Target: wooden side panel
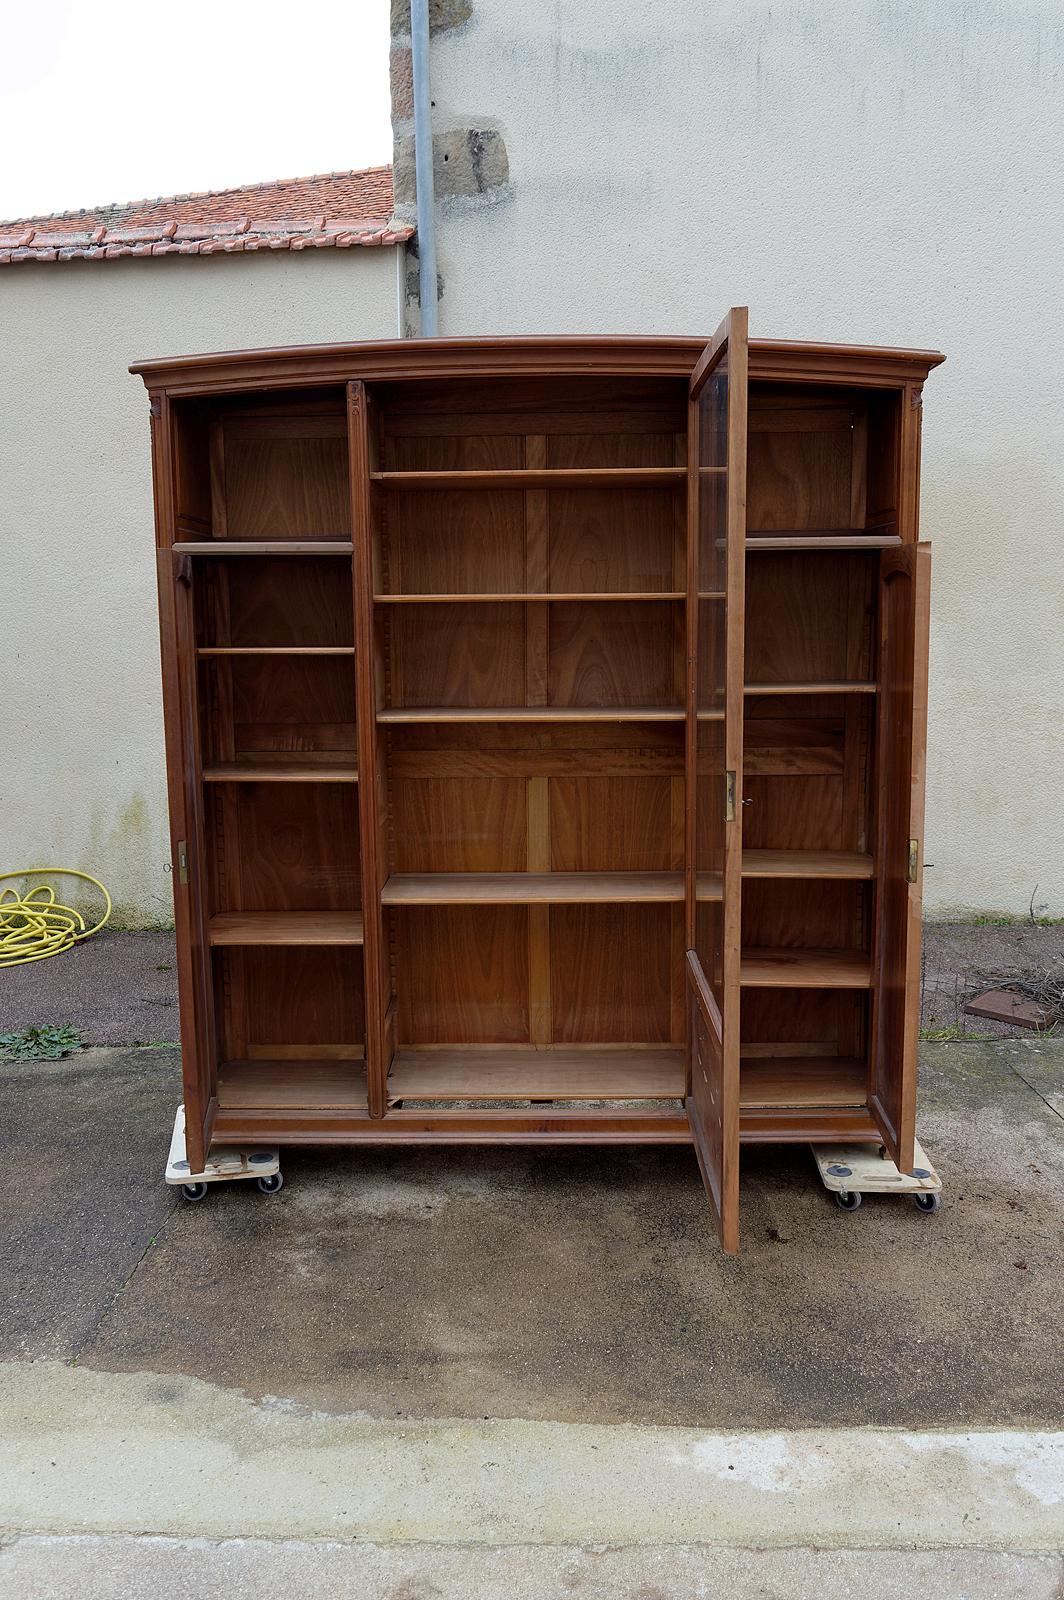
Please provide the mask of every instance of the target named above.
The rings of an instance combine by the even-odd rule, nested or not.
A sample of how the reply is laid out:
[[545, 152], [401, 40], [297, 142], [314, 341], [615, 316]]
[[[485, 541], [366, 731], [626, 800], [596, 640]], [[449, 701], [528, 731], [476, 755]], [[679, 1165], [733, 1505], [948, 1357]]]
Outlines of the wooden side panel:
[[919, 1007], [923, 827], [930, 588], [930, 546], [921, 543], [884, 554], [882, 566], [880, 624], [879, 813], [877, 823], [876, 860], [879, 895], [874, 962], [876, 984], [874, 1008], [871, 1107], [893, 1159], [902, 1170], [911, 1172], [913, 1160]]

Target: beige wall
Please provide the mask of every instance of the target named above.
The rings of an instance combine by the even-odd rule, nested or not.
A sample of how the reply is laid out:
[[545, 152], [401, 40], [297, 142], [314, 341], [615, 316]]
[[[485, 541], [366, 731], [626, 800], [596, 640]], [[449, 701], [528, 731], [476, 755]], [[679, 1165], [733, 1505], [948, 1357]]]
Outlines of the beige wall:
[[923, 533], [935, 543], [926, 889], [927, 909], [1026, 912], [1030, 896], [1064, 916], [1064, 441], [1061, 153], [1064, 148], [1064, 17], [1054, 0], [882, 4], [875, 0], [678, 0], [619, 10], [612, 0], [473, 0], [473, 7], [438, 0], [431, 60], [437, 131], [493, 128], [505, 144], [510, 184], [440, 205], [441, 333], [586, 331], [710, 333], [729, 304], [750, 303], [753, 335], [942, 347], [950, 357], [925, 388]]
[[133, 359], [229, 348], [382, 337], [396, 335], [396, 252], [390, 248], [229, 257], [12, 266], [0, 274], [0, 872], [38, 865], [78, 866], [103, 879], [114, 896], [117, 920], [130, 925], [169, 922], [172, 914], [162, 732], [147, 392], [125, 369]]

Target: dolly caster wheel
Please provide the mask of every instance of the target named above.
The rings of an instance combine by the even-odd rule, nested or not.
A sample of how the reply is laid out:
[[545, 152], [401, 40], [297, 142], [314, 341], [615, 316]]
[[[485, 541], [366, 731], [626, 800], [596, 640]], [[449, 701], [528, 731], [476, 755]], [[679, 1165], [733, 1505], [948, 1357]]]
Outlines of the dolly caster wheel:
[[280, 1191], [284, 1184], [283, 1174], [278, 1170], [275, 1174], [260, 1176], [256, 1181], [258, 1189], [264, 1194], [274, 1194]]
[[919, 1211], [929, 1214], [936, 1212], [940, 1209], [941, 1197], [937, 1192], [916, 1193], [913, 1197], [914, 1203]]
[[858, 1191], [843, 1191], [835, 1191], [835, 1201], [838, 1207], [846, 1211], [855, 1211], [862, 1205], [862, 1194]]
[[185, 1184], [181, 1186], [181, 1194], [186, 1201], [191, 1203], [201, 1201], [205, 1198], [208, 1192], [208, 1186], [206, 1182], [200, 1181]]

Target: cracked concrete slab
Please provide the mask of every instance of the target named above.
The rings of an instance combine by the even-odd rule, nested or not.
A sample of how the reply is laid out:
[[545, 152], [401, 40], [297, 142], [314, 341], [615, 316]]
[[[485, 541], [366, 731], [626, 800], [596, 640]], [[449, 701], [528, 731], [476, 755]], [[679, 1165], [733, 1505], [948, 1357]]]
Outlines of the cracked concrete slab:
[[966, 1551], [734, 1551], [694, 1545], [616, 1547], [516, 1546], [489, 1549], [433, 1545], [351, 1545], [332, 1542], [221, 1541], [89, 1536], [62, 1538], [20, 1537], [0, 1553], [0, 1594], [27, 1600], [111, 1600], [119, 1593], [127, 1600], [155, 1600], [159, 1594], [225, 1593], [227, 1600], [260, 1600], [266, 1590], [301, 1600], [469, 1600], [666, 1600], [705, 1600], [706, 1596], [727, 1595], [730, 1600], [756, 1600], [824, 1594], [835, 1600], [910, 1600], [919, 1593], [933, 1593], [937, 1600], [1056, 1600], [1062, 1572], [1061, 1558]]
[[148, 1533], [176, 1536], [330, 1539], [451, 1544], [702, 1543], [725, 1546], [848, 1548], [970, 1548], [1052, 1553], [1064, 1545], [1064, 1433], [1004, 1430], [963, 1433], [853, 1429], [726, 1433], [696, 1429], [492, 1420], [378, 1419], [357, 1414], [327, 1415], [280, 1400], [261, 1402], [198, 1380], [151, 1373], [109, 1374], [47, 1362], [0, 1365], [0, 1531]]
[[[808, 1149], [767, 1147], [743, 1152], [741, 1256], [721, 1257], [689, 1150], [306, 1150], [285, 1152], [286, 1188], [275, 1198], [224, 1186], [190, 1209], [161, 1184], [161, 1169], [179, 1089], [175, 1052], [93, 1052], [64, 1065], [0, 1068], [0, 1202], [15, 1224], [0, 1240], [0, 1268], [18, 1288], [0, 1317], [0, 1354], [71, 1357], [102, 1370], [188, 1373], [258, 1397], [273, 1393], [325, 1410], [428, 1417], [481, 1416], [716, 1427], [1060, 1425], [1064, 1412], [1058, 1348], [1064, 1309], [1064, 1141], [1060, 1116], [1012, 1070], [1013, 1045], [925, 1046], [920, 1131], [946, 1182], [943, 1210], [930, 1219], [898, 1199], [870, 1200], [852, 1217], [838, 1211], [819, 1187]], [[1064, 1066], [1064, 1041], [1036, 1046], [1045, 1075]]]

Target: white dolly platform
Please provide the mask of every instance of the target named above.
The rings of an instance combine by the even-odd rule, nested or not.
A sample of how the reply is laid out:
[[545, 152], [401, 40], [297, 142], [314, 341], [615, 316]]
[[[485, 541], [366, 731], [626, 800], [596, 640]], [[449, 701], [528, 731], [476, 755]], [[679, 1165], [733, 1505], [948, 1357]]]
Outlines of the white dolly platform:
[[180, 1187], [184, 1198], [191, 1202], [204, 1199], [211, 1183], [227, 1181], [255, 1180], [258, 1189], [265, 1194], [275, 1194], [282, 1188], [284, 1180], [280, 1169], [278, 1148], [262, 1147], [247, 1151], [235, 1148], [222, 1147], [212, 1150], [203, 1171], [194, 1173], [190, 1171], [185, 1142], [185, 1110], [182, 1104], [177, 1111], [165, 1173], [166, 1184]]
[[932, 1213], [940, 1208], [942, 1183], [918, 1140], [915, 1144], [914, 1169], [912, 1175], [901, 1172], [891, 1159], [869, 1144], [812, 1145], [811, 1149], [825, 1187], [833, 1193], [838, 1206], [849, 1212], [858, 1209], [865, 1193], [909, 1195], [921, 1212]]

